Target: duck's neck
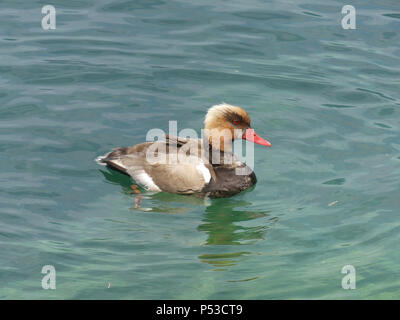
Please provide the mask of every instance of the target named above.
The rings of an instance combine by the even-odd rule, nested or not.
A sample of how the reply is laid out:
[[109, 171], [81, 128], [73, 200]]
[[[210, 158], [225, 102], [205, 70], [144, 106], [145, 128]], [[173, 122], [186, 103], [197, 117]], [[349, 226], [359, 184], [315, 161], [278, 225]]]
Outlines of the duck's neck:
[[205, 152], [205, 156], [208, 161], [214, 166], [231, 164], [235, 162], [232, 143], [227, 143], [222, 147], [224, 148], [216, 148], [212, 143], [211, 144], [209, 139], [203, 139], [203, 147]]

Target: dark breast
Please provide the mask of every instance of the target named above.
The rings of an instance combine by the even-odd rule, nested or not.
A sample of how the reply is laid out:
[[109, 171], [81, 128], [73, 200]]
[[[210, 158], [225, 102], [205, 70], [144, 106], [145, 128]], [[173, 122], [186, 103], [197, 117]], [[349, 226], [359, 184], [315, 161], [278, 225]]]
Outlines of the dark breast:
[[213, 166], [216, 176], [216, 181], [213, 177], [202, 191], [207, 194], [211, 197], [226, 197], [231, 196], [249, 188], [254, 185], [257, 181], [255, 173], [252, 171], [247, 175], [237, 175], [235, 171], [236, 167], [218, 166]]

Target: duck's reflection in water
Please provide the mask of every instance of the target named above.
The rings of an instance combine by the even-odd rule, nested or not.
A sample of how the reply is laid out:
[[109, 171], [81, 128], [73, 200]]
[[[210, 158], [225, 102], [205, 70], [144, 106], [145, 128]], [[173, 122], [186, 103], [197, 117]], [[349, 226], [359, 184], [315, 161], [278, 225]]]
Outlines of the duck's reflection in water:
[[[251, 207], [251, 203], [244, 200], [232, 198], [223, 198], [219, 199], [212, 199], [211, 205], [206, 208], [203, 222], [197, 229], [206, 233], [207, 237], [205, 244], [210, 253], [205, 253], [199, 256], [200, 261], [210, 264], [216, 267], [225, 267], [234, 265], [246, 257], [258, 253], [245, 250], [237, 251], [238, 245], [241, 246], [251, 244], [259, 240], [264, 240], [268, 229], [279, 220], [277, 217], [271, 217], [270, 211], [259, 211], [246, 209]], [[232, 245], [237, 249], [233, 250]]]
[[[270, 211], [264, 210], [254, 210], [250, 209], [253, 204], [240, 198], [240, 195], [232, 198], [225, 198], [211, 199], [192, 196], [185, 196], [161, 192], [156, 194], [149, 195], [144, 193], [145, 200], [140, 208], [135, 210], [167, 213], [174, 214], [182, 214], [192, 210], [194, 205], [196, 207], [200, 206], [206, 209], [201, 223], [197, 229], [208, 236], [202, 246], [207, 252], [199, 255], [199, 260], [218, 268], [217, 270], [224, 270], [226, 267], [234, 265], [249, 256], [259, 254], [256, 252], [250, 252], [247, 246], [257, 241], [265, 239], [267, 231], [278, 221], [277, 217], [272, 216]], [[122, 188], [122, 192], [126, 194], [132, 194], [131, 186], [132, 182], [131, 178], [113, 170], [107, 169], [105, 170], [100, 170], [108, 182], [115, 184], [119, 184]], [[145, 208], [146, 199], [151, 200], [152, 204], [151, 208]], [[247, 249], [237, 251], [240, 246]], [[245, 192], [250, 192], [252, 188]]]
[[256, 226], [248, 226], [248, 227], [240, 225], [240, 222], [248, 221], [266, 216], [270, 213], [267, 211], [251, 211], [242, 208], [250, 207], [251, 203], [243, 200], [236, 200], [232, 198], [220, 198], [218, 199], [212, 199], [211, 205], [206, 208], [203, 223], [198, 228], [199, 230], [207, 233], [208, 237], [206, 241], [206, 245], [240, 245], [252, 240], [263, 239], [266, 231], [266, 226], [262, 225]]

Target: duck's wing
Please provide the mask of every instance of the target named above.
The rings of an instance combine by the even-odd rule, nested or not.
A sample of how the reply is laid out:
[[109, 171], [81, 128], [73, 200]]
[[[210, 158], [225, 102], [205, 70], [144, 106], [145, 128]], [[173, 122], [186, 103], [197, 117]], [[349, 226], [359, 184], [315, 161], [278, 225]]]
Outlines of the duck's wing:
[[[165, 134], [166, 143], [170, 145], [177, 145], [178, 147], [183, 145], [187, 143], [189, 143], [195, 139], [193, 139], [185, 138], [171, 135], [167, 134]], [[197, 140], [195, 141], [199, 141], [201, 140]]]
[[173, 145], [170, 141], [166, 142], [160, 141], [143, 143], [129, 148], [123, 148], [117, 149], [105, 156], [101, 161], [106, 164], [133, 177], [134, 180], [150, 191], [161, 191], [185, 194], [197, 193], [201, 192], [210, 181], [213, 174], [214, 175], [212, 167], [199, 156], [193, 153], [193, 149], [188, 154], [183, 146], [189, 143], [197, 143], [197, 140], [187, 141], [180, 146]]

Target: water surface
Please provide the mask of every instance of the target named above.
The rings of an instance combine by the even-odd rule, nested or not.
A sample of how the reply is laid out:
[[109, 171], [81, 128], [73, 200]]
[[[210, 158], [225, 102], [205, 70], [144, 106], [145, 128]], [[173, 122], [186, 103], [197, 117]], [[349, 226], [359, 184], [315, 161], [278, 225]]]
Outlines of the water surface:
[[[352, 1], [357, 10], [357, 30], [345, 30], [340, 26], [342, 1], [176, 1], [146, 0], [50, 1], [57, 9], [57, 30], [44, 31], [41, 27], [43, 1], [2, 0], [0, 4], [0, 220], [0, 299], [11, 299], [367, 299], [400, 298], [399, 244], [400, 112], [400, 7], [397, 1]], [[129, 193], [130, 179], [96, 164], [93, 159], [115, 147], [132, 145], [143, 141], [150, 128], [168, 130], [168, 120], [177, 120], [179, 129], [193, 128], [200, 132], [206, 108], [223, 101], [247, 108], [258, 133], [272, 142], [272, 148], [256, 147], [255, 170], [258, 180], [256, 187], [231, 198], [207, 200], [170, 194], [146, 194], [141, 210], [131, 210], [135, 198]], [[342, 267], [350, 264], [356, 268], [357, 290], [342, 290]], [[43, 265], [54, 265], [57, 273], [57, 290], [42, 290]]]

